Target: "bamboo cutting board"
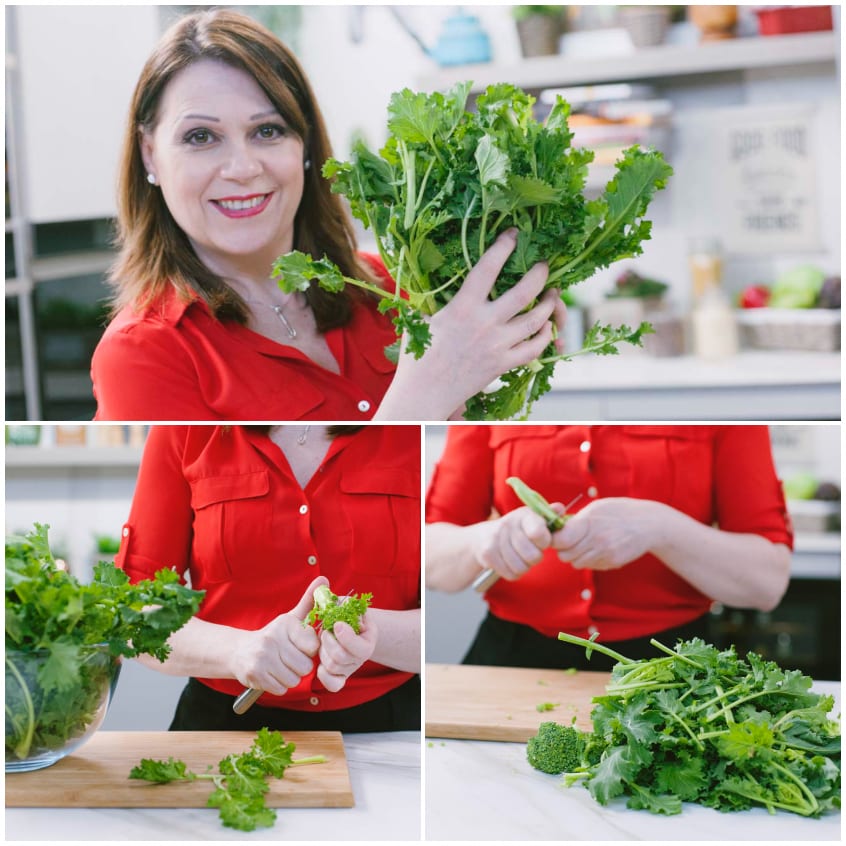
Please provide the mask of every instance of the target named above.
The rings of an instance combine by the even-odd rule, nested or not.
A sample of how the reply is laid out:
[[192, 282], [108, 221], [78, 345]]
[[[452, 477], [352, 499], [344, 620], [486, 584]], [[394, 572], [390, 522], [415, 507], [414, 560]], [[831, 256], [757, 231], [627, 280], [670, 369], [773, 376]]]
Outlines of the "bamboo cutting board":
[[[6, 807], [64, 807], [183, 808], [205, 807], [212, 787], [208, 780], [160, 785], [129, 779], [130, 770], [144, 758], [167, 759], [171, 757], [185, 761], [189, 770], [202, 774], [229, 754], [247, 751], [256, 736], [251, 732], [134, 732], [100, 731], [73, 754], [46, 768], [26, 773], [5, 773]], [[327, 756], [328, 762], [287, 768], [283, 779], [270, 778], [266, 802], [270, 808], [352, 807], [354, 803], [342, 738], [338, 732], [284, 732], [285, 740], [296, 745], [295, 759], [320, 754]]]
[[[593, 697], [604, 693], [611, 674], [604, 672], [550, 670], [464, 665], [427, 664], [425, 677], [426, 705], [426, 736], [460, 739], [524, 742], [535, 733], [542, 722], [553, 721], [569, 725], [575, 716], [575, 726], [587, 730], [591, 730], [590, 715]], [[554, 709], [541, 712], [537, 706], [543, 703], [556, 704]]]

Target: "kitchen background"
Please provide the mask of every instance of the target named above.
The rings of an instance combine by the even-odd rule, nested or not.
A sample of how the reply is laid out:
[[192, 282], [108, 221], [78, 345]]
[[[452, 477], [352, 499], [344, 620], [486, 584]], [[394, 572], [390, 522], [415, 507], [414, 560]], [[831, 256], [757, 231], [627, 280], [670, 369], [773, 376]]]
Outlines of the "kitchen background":
[[[733, 642], [771, 656], [786, 666], [794, 666], [821, 680], [840, 679], [840, 521], [841, 449], [839, 424], [778, 424], [770, 429], [778, 472], [793, 494], [788, 505], [797, 528], [792, 584], [779, 608], [768, 614], [715, 608], [713, 617], [714, 642]], [[5, 532], [27, 532], [35, 522], [49, 524], [51, 546], [73, 574], [86, 581], [95, 562], [109, 559], [117, 549], [121, 528], [127, 518], [147, 427], [96, 424], [82, 425], [7, 425], [5, 461]], [[163, 675], [127, 661], [106, 721], [106, 729], [166, 729], [185, 679]], [[481, 598], [470, 590], [451, 595], [425, 592], [427, 662], [438, 663], [460, 662], [485, 609]], [[427, 426], [425, 448], [427, 481], [444, 445], [445, 427]]]
[[[405, 86], [431, 90], [471, 78], [475, 93], [490, 82], [508, 81], [537, 94], [539, 116], [553, 93], [562, 89], [574, 108], [574, 143], [596, 150], [591, 190], [606, 182], [619, 149], [635, 141], [660, 147], [676, 172], [652, 205], [653, 235], [642, 257], [608, 268], [577, 288], [567, 335], [573, 349], [588, 321], [632, 323], [646, 316], [659, 329], [643, 350], [629, 351], [617, 358], [586, 358], [559, 367], [553, 391], [535, 407], [535, 419], [732, 419], [835, 420], [840, 418], [840, 6], [553, 6], [351, 6], [240, 6], [272, 27], [299, 55], [321, 102], [337, 156], [344, 158], [358, 136], [377, 148], [383, 140], [389, 94]], [[140, 68], [163, 28], [187, 6], [6, 6], [6, 420], [90, 420], [94, 410], [88, 371], [91, 353], [102, 331], [114, 207], [115, 168], [125, 112]]]

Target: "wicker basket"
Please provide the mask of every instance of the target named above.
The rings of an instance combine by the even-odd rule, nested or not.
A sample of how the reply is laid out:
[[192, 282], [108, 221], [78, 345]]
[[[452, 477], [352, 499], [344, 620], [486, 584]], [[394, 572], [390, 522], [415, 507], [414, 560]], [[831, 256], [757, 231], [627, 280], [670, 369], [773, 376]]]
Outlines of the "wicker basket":
[[839, 309], [782, 309], [760, 308], [737, 311], [737, 318], [742, 330], [744, 346], [756, 349], [802, 350], [813, 351], [836, 351], [840, 349], [841, 314]]

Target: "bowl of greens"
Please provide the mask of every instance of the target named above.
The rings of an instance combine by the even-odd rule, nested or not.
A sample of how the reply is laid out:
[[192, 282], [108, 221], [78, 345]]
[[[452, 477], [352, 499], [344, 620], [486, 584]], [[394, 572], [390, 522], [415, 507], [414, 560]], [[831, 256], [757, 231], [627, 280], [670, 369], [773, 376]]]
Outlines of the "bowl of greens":
[[101, 561], [94, 567], [93, 578], [85, 584], [57, 565], [49, 546], [47, 525], [37, 524], [30, 534], [5, 537], [5, 713], [6, 773], [46, 768], [77, 749], [91, 737], [102, 724], [117, 684], [122, 659], [148, 653], [163, 662], [169, 653], [168, 636], [183, 626], [198, 609], [203, 593], [184, 586], [175, 570], [163, 568], [153, 578], [131, 583], [128, 575], [110, 562]]
[[105, 718], [119, 676], [121, 657], [112, 655], [107, 643], [81, 648], [69, 666], [76, 670], [77, 680], [57, 689], [51, 682], [53, 654], [49, 649], [23, 650], [5, 650], [5, 710], [6, 772], [30, 771], [52, 765], [84, 744], [99, 728]]

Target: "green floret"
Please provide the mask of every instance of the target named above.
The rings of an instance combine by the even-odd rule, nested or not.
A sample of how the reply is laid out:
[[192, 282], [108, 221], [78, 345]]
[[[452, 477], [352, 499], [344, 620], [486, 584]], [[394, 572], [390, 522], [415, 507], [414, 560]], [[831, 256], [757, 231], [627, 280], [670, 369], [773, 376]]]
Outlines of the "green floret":
[[314, 605], [306, 619], [307, 624], [319, 624], [322, 629], [331, 633], [336, 622], [345, 622], [352, 627], [356, 634], [360, 633], [361, 619], [370, 604], [372, 597], [372, 593], [366, 593], [359, 596], [353, 595], [338, 598], [326, 585], [321, 585], [314, 590]]
[[585, 749], [585, 737], [581, 731], [572, 726], [563, 726], [554, 722], [544, 722], [540, 726], [537, 734], [529, 739], [527, 746], [527, 759], [531, 766], [543, 772], [554, 774], [572, 772], [582, 765], [582, 759]]

